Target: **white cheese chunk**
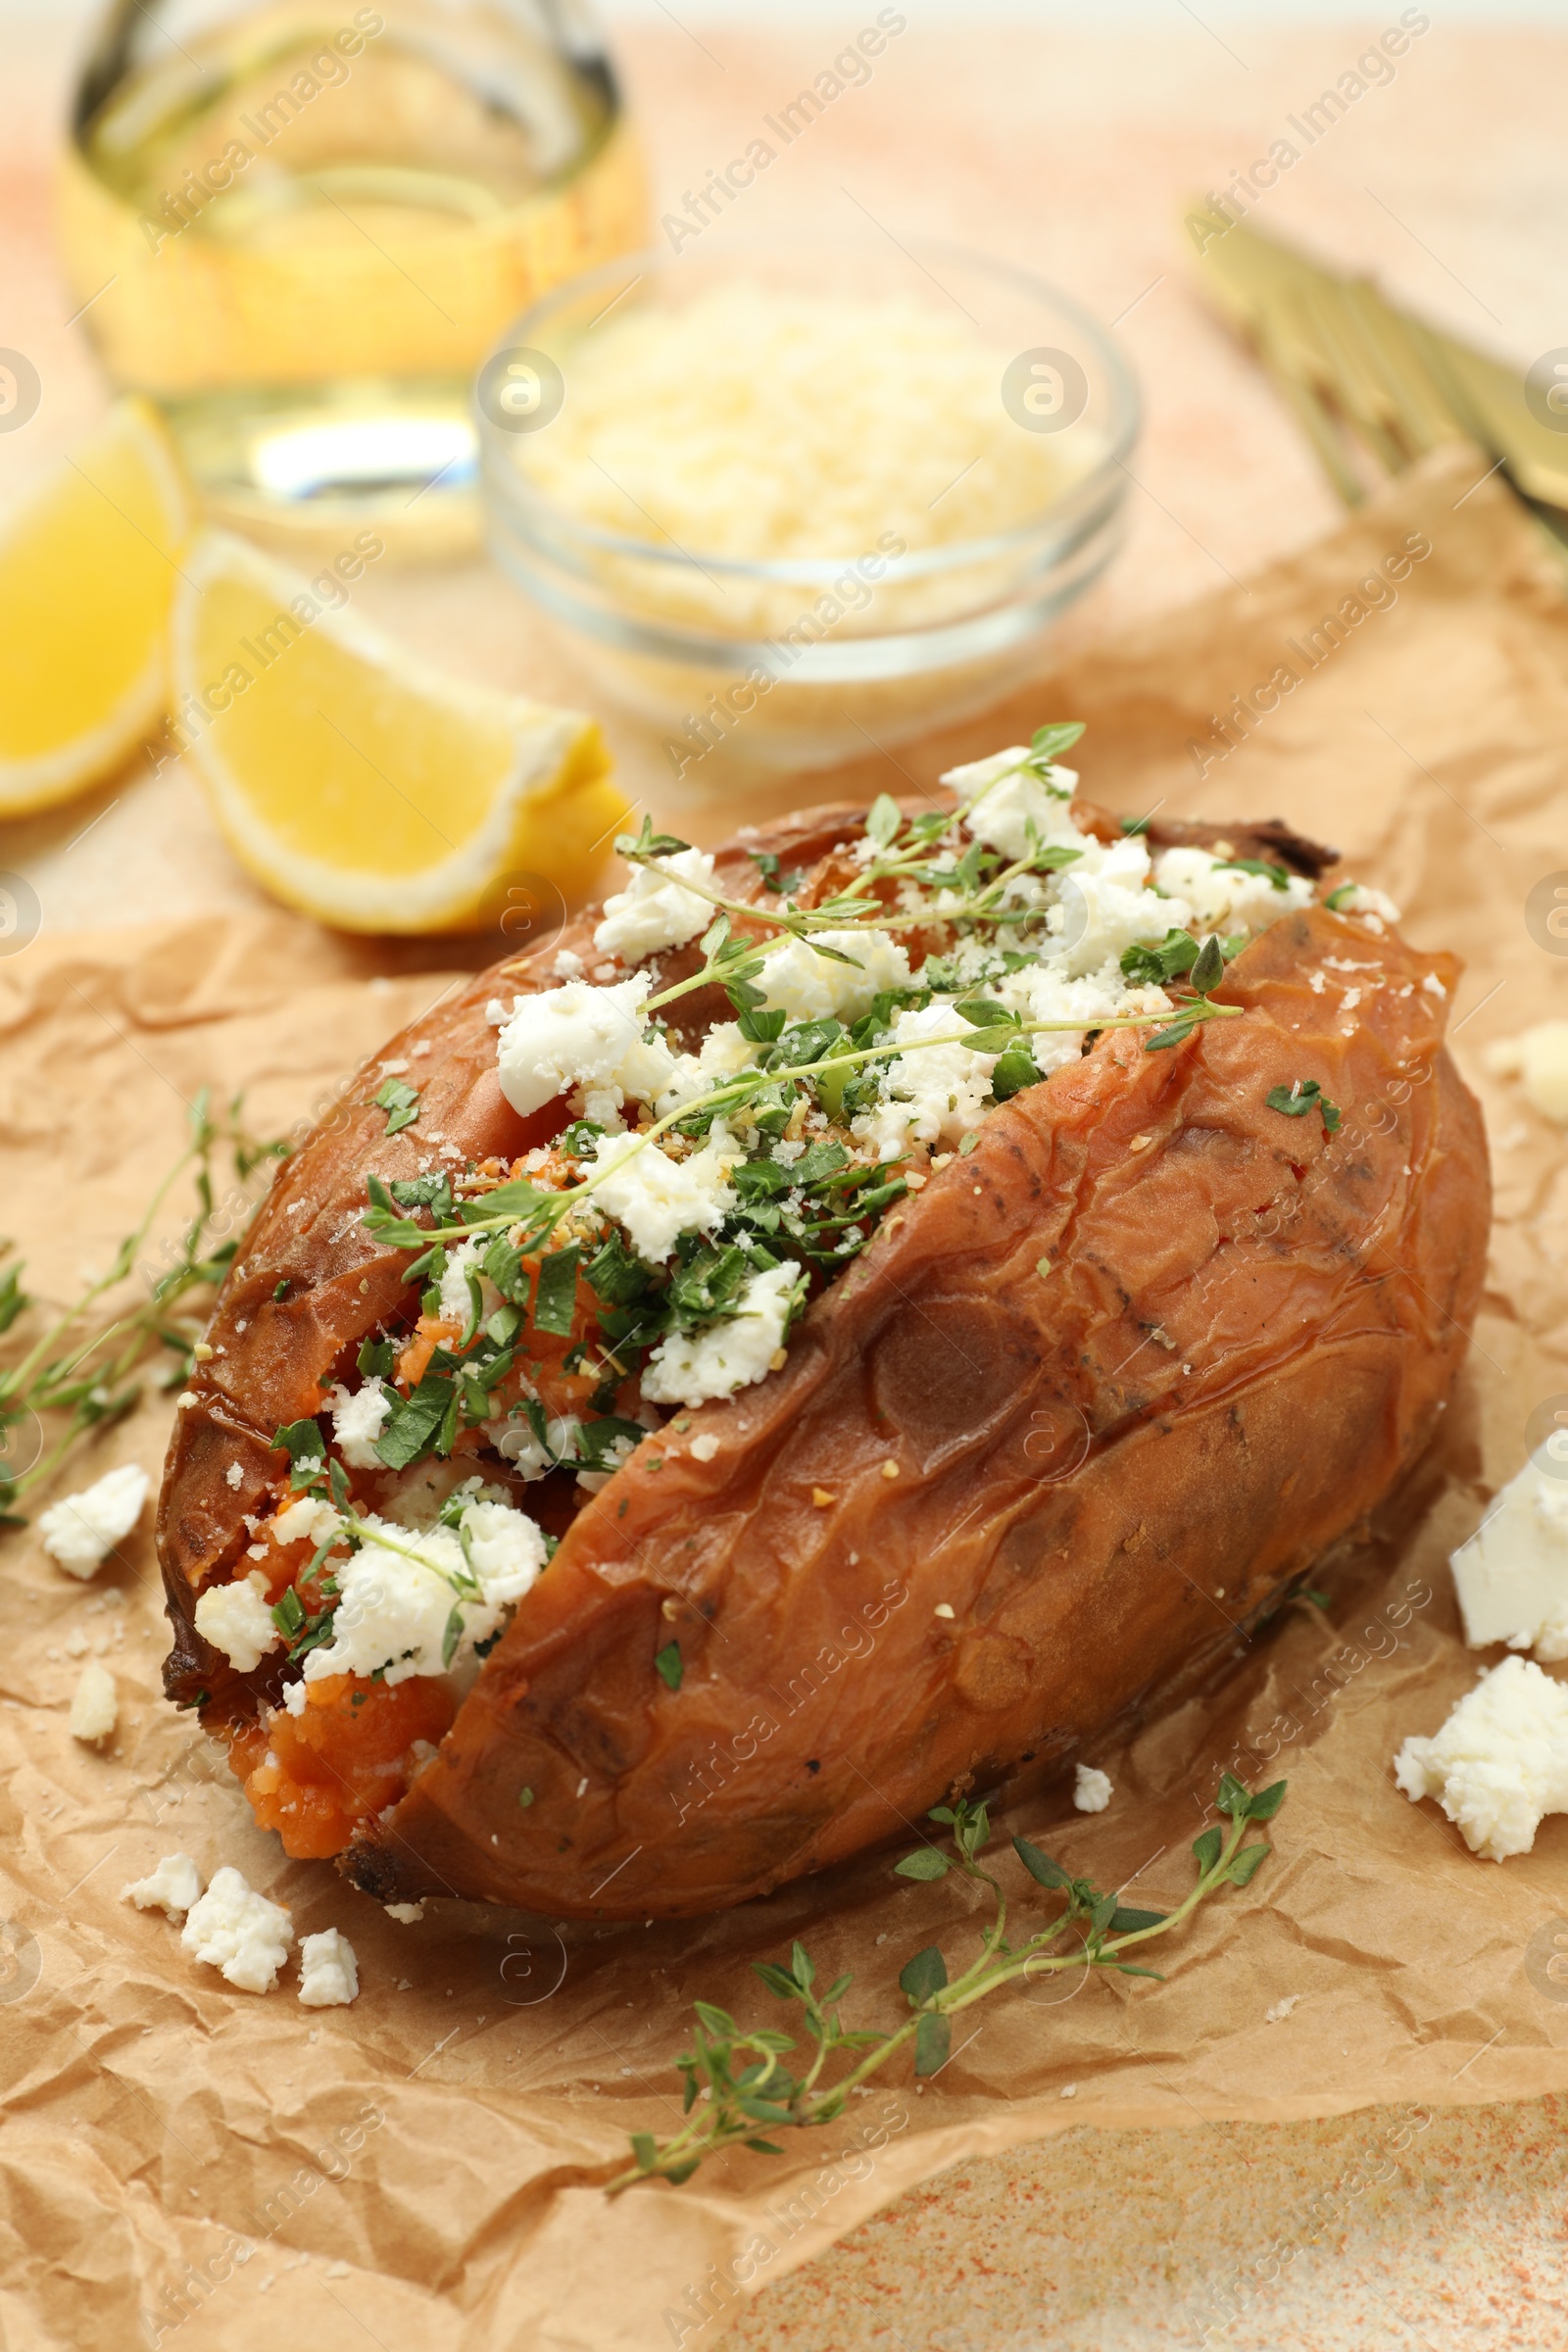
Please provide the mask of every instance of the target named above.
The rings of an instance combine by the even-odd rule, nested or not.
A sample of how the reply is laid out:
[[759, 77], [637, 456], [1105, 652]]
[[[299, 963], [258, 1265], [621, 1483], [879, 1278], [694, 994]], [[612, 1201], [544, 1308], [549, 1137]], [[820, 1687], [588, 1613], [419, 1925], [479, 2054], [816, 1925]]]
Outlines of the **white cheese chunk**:
[[1502, 1491], [1475, 1535], [1452, 1554], [1450, 1562], [1468, 1644], [1478, 1648], [1501, 1641], [1514, 1649], [1534, 1648], [1537, 1657], [1549, 1662], [1568, 1658], [1568, 1476], [1551, 1476], [1537, 1456]]
[[[503, 1503], [475, 1502], [463, 1514], [467, 1549], [456, 1528], [437, 1525], [417, 1537], [371, 1514], [365, 1522], [368, 1538], [335, 1572], [340, 1597], [331, 1622], [331, 1641], [307, 1653], [303, 1672], [307, 1683], [346, 1672], [368, 1676], [382, 1671], [389, 1687], [415, 1675], [437, 1676], [461, 1663], [502, 1627], [504, 1610], [526, 1591], [545, 1563], [543, 1533], [523, 1514]], [[481, 1589], [476, 1596], [458, 1590], [469, 1570]]]
[[1195, 929], [1207, 932], [1260, 931], [1282, 916], [1312, 904], [1315, 894], [1313, 884], [1303, 877], [1289, 875], [1282, 888], [1267, 876], [1239, 871], [1200, 848], [1175, 848], [1163, 852], [1155, 858], [1154, 877], [1161, 891], [1187, 902]]
[[189, 1909], [181, 1935], [182, 1948], [200, 1962], [217, 1967], [227, 1982], [244, 1990], [260, 1993], [272, 1990], [293, 1942], [291, 1913], [251, 1888], [237, 1869], [227, 1865], [217, 1871], [208, 1889]]
[[1027, 747], [1015, 746], [946, 772], [940, 780], [958, 796], [967, 832], [1010, 860], [1022, 858], [1028, 850], [1028, 827], [1032, 822], [1042, 843], [1078, 843], [1084, 839], [1071, 819], [1068, 807], [1079, 778], [1073, 769], [1053, 766], [1044, 780], [1025, 764], [1031, 757]]
[[735, 1202], [727, 1171], [743, 1153], [720, 1121], [715, 1121], [702, 1150], [679, 1161], [656, 1144], [639, 1146], [627, 1138], [600, 1137], [594, 1143], [596, 1168], [608, 1171], [595, 1185], [594, 1197], [599, 1206], [624, 1227], [638, 1254], [655, 1265], [668, 1259], [681, 1233], [711, 1233]]
[[[850, 1126], [857, 1139], [876, 1147], [882, 1159], [895, 1157], [911, 1143], [955, 1142], [981, 1123], [997, 1055], [974, 1051], [957, 1041], [973, 1033], [949, 1004], [939, 1003], [899, 1013], [894, 1026], [894, 1044], [917, 1049], [900, 1054], [882, 1071], [877, 1108], [855, 1115]], [[953, 1039], [952, 1043], [926, 1044], [929, 1039]]]
[[73, 1737], [84, 1742], [95, 1743], [111, 1736], [118, 1720], [118, 1695], [112, 1676], [98, 1659], [89, 1659], [82, 1669], [70, 1710], [69, 1728]]
[[37, 1525], [44, 1549], [69, 1573], [84, 1581], [93, 1576], [113, 1549], [131, 1532], [145, 1505], [150, 1483], [147, 1473], [136, 1465], [126, 1465], [106, 1474], [91, 1486], [53, 1504], [41, 1514]]
[[1516, 1656], [1503, 1660], [1461, 1698], [1436, 1736], [1407, 1738], [1395, 1760], [1396, 1783], [1412, 1801], [1435, 1796], [1473, 1851], [1495, 1861], [1531, 1850], [1539, 1824], [1546, 1814], [1568, 1811], [1568, 1689], [1549, 1678], [1537, 1664]]
[[1073, 1799], [1076, 1810], [1087, 1813], [1098, 1813], [1106, 1810], [1113, 1792], [1112, 1785], [1107, 1775], [1102, 1770], [1081, 1763], [1076, 1766]]
[[601, 953], [633, 964], [663, 949], [681, 946], [704, 931], [718, 911], [710, 901], [680, 885], [694, 882], [714, 889], [714, 861], [711, 854], [689, 848], [661, 858], [656, 867], [636, 866], [626, 889], [606, 899], [604, 916], [594, 932], [594, 943]]
[[358, 1996], [359, 1984], [356, 1956], [351, 1945], [338, 1930], [330, 1928], [319, 1933], [304, 1936], [300, 1945], [301, 1977], [297, 1995], [304, 2006], [349, 2005]]
[[182, 1852], [163, 1856], [153, 1872], [143, 1879], [125, 1884], [121, 1889], [121, 1899], [130, 1901], [139, 1909], [160, 1908], [172, 1919], [183, 1917], [196, 1902], [202, 1891], [200, 1875], [192, 1858]]
[[641, 1043], [643, 1025], [642, 1004], [651, 985], [647, 974], [635, 974], [624, 981], [604, 987], [579, 980], [515, 1001], [513, 1012], [499, 1032], [497, 1048], [499, 1081], [506, 1100], [524, 1117], [577, 1086], [600, 1087], [613, 1083], [617, 1064]]
[[726, 1396], [763, 1378], [783, 1342], [792, 1298], [800, 1277], [793, 1263], [754, 1273], [742, 1288], [736, 1315], [694, 1335], [670, 1334], [654, 1348], [642, 1376], [642, 1395], [650, 1401], [671, 1405], [692, 1405]]
[[352, 1392], [343, 1384], [336, 1384], [331, 1391], [330, 1403], [334, 1440], [344, 1462], [351, 1468], [377, 1469], [383, 1466], [374, 1449], [395, 1400], [379, 1376], [369, 1376], [359, 1390]]
[[220, 1651], [239, 1674], [249, 1674], [258, 1666], [262, 1657], [282, 1644], [284, 1638], [272, 1619], [267, 1577], [258, 1569], [243, 1579], [207, 1588], [197, 1598], [194, 1615], [196, 1630], [213, 1647]]
[[1542, 1114], [1559, 1124], [1568, 1125], [1568, 1020], [1551, 1020], [1534, 1025], [1514, 1038], [1494, 1043], [1485, 1054], [1486, 1066], [1494, 1074], [1519, 1078], [1530, 1101]]
[[820, 954], [803, 939], [794, 938], [768, 955], [759, 979], [768, 1009], [783, 1010], [791, 1023], [834, 1016], [851, 1025], [868, 1012], [878, 992], [909, 988], [911, 977], [906, 949], [884, 930], [830, 929], [812, 935], [815, 941], [855, 960], [847, 963]]

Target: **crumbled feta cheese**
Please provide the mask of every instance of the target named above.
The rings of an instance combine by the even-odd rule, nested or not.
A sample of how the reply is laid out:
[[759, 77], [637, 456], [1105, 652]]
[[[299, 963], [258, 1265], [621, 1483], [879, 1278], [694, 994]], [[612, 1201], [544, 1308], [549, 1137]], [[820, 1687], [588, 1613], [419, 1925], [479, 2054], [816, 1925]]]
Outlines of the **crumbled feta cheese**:
[[[481, 1235], [465, 1242], [446, 1256], [440, 1279], [440, 1314], [466, 1331], [470, 1320], [472, 1305], [467, 1279], [470, 1272], [478, 1275], [480, 1266], [490, 1245], [491, 1235]], [[480, 1275], [480, 1321], [494, 1312], [501, 1301], [499, 1293]], [[368, 1467], [378, 1463], [378, 1457], [368, 1450], [368, 1458], [362, 1466]]]
[[112, 1736], [118, 1719], [118, 1695], [112, 1676], [98, 1659], [89, 1659], [82, 1669], [70, 1710], [69, 1727], [72, 1736], [81, 1741], [94, 1743]]
[[400, 1924], [416, 1924], [423, 1919], [425, 1906], [421, 1900], [414, 1902], [391, 1903], [383, 1906], [387, 1916]]
[[1364, 884], [1343, 885], [1333, 894], [1338, 901], [1337, 911], [1380, 918], [1385, 921], [1396, 923], [1401, 920], [1401, 910], [1395, 901], [1382, 891]]
[[352, 1947], [338, 1930], [332, 1928], [303, 1937], [300, 1946], [301, 1977], [297, 1995], [305, 2006], [349, 2005], [358, 1996], [359, 1984], [356, 1957]]
[[1265, 2011], [1265, 2022], [1272, 2024], [1284, 2021], [1289, 2018], [1304, 1996], [1299, 1993], [1282, 1997]]
[[1468, 1644], [1476, 1648], [1501, 1641], [1514, 1649], [1532, 1648], [1544, 1662], [1568, 1659], [1568, 1475], [1555, 1477], [1538, 1453], [1502, 1491], [1477, 1532], [1452, 1554], [1450, 1562]]
[[287, 1685], [282, 1690], [281, 1699], [284, 1710], [297, 1719], [304, 1715], [308, 1702], [308, 1691], [303, 1680]]
[[1441, 1003], [1446, 1002], [1446, 992], [1444, 983], [1436, 972], [1428, 972], [1423, 978], [1421, 985], [1425, 992], [1432, 995]]
[[719, 1439], [713, 1432], [703, 1432], [691, 1440], [689, 1450], [694, 1459], [706, 1463], [712, 1460], [719, 1450]]
[[216, 1873], [208, 1889], [189, 1909], [181, 1935], [181, 1947], [199, 1961], [219, 1968], [225, 1980], [240, 1989], [261, 1993], [272, 1989], [294, 1939], [290, 1912], [252, 1889], [237, 1869], [225, 1865]]
[[197, 1598], [194, 1615], [196, 1630], [212, 1646], [221, 1652], [238, 1673], [249, 1674], [258, 1666], [262, 1657], [282, 1643], [284, 1638], [272, 1619], [267, 1576], [258, 1569], [242, 1580], [208, 1587]]
[[609, 987], [578, 980], [517, 1000], [497, 1040], [498, 1071], [502, 1092], [514, 1110], [524, 1117], [579, 1085], [616, 1084], [616, 1065], [642, 1043], [642, 1004], [651, 985], [647, 974], [636, 974]]
[[782, 1342], [799, 1274], [792, 1262], [751, 1275], [741, 1292], [736, 1315], [696, 1334], [670, 1334], [654, 1348], [642, 1376], [642, 1395], [653, 1403], [693, 1405], [728, 1396], [763, 1378]]
[[791, 937], [783, 947], [770, 953], [759, 977], [768, 1009], [783, 1010], [791, 1023], [836, 1016], [848, 1024], [864, 1016], [879, 992], [910, 988], [911, 977], [906, 949], [883, 930], [832, 930], [812, 934], [817, 942], [855, 959], [846, 963], [820, 954], [803, 939]]
[[1514, 1656], [1488, 1673], [1459, 1700], [1436, 1736], [1407, 1738], [1395, 1760], [1396, 1783], [1411, 1801], [1436, 1796], [1472, 1850], [1496, 1861], [1531, 1850], [1540, 1821], [1548, 1813], [1568, 1811], [1568, 1688], [1551, 1680], [1536, 1663]]
[[92, 1578], [112, 1550], [129, 1534], [144, 1508], [150, 1482], [146, 1471], [129, 1463], [106, 1474], [91, 1486], [53, 1504], [41, 1514], [37, 1525], [44, 1549], [69, 1573], [83, 1581]]
[[[896, 1157], [912, 1142], [955, 1140], [981, 1122], [997, 1055], [973, 1051], [958, 1041], [972, 1032], [949, 1004], [939, 1003], [898, 1014], [892, 1040], [898, 1046], [919, 1048], [900, 1054], [886, 1065], [879, 1081], [879, 1105], [851, 1119], [852, 1134], [864, 1143], [875, 1146], [883, 1159]], [[953, 1039], [951, 1044], [924, 1044], [927, 1039]]]
[[200, 1875], [192, 1858], [182, 1853], [164, 1855], [150, 1876], [122, 1886], [119, 1899], [131, 1901], [139, 1909], [160, 1908], [172, 1919], [183, 1916], [197, 1900], [202, 1890]]
[[1112, 1793], [1112, 1783], [1103, 1771], [1081, 1763], [1076, 1766], [1073, 1799], [1076, 1810], [1088, 1813], [1102, 1813], [1108, 1806]]
[[1161, 890], [1188, 903], [1194, 927], [1209, 932], [1261, 931], [1282, 915], [1298, 910], [1313, 903], [1314, 885], [1302, 876], [1289, 876], [1282, 888], [1267, 876], [1230, 869], [1209, 852], [1196, 847], [1165, 850], [1154, 860], [1154, 879]]
[[546, 1564], [547, 1555], [544, 1532], [531, 1518], [505, 1503], [481, 1499], [470, 1505], [462, 1518], [468, 1558], [480, 1582], [487, 1601], [497, 1606], [519, 1599], [529, 1590]]
[[687, 849], [659, 859], [657, 867], [635, 866], [626, 889], [606, 899], [604, 916], [594, 932], [594, 945], [603, 955], [618, 956], [623, 962], [636, 963], [662, 949], [682, 946], [706, 929], [717, 911], [710, 900], [681, 884], [695, 882], [712, 890], [714, 879], [713, 856], [697, 849]]
[[623, 1138], [600, 1137], [594, 1143], [596, 1169], [607, 1171], [596, 1185], [594, 1197], [599, 1206], [624, 1227], [638, 1254], [651, 1263], [662, 1263], [670, 1255], [681, 1233], [711, 1233], [734, 1204], [735, 1195], [727, 1180], [730, 1167], [743, 1155], [721, 1121], [715, 1121], [702, 1150], [679, 1161], [656, 1144], [640, 1146]]
[[584, 967], [584, 957], [576, 952], [563, 947], [558, 950], [552, 967], [554, 976], [564, 981], [581, 977]]
[[243, 1483], [243, 1467], [237, 1460], [230, 1463], [225, 1473], [225, 1483], [232, 1491], [238, 1491]]
[[[305, 1542], [318, 1544], [340, 1524], [334, 1506], [305, 1493], [274, 1515], [270, 1525], [271, 1542], [279, 1546]], [[316, 1468], [320, 1469], [325, 1465], [318, 1461]]]
[[[356, 1393], [340, 1383], [334, 1386], [329, 1398], [334, 1440], [344, 1462], [350, 1467], [368, 1470], [383, 1467], [374, 1448], [395, 1401], [380, 1377], [371, 1375]], [[465, 1297], [465, 1320], [467, 1302]]]
[[1071, 845], [1082, 839], [1069, 814], [1069, 802], [1079, 780], [1075, 770], [1054, 766], [1045, 781], [1026, 764], [1031, 756], [1027, 748], [1015, 746], [946, 772], [940, 780], [957, 794], [965, 826], [972, 836], [1011, 859], [1021, 858], [1028, 851], [1028, 826], [1032, 821], [1042, 843], [1067, 842]]
[[1537, 1024], [1511, 1039], [1497, 1042], [1489, 1047], [1484, 1057], [1489, 1070], [1497, 1075], [1518, 1077], [1530, 1102], [1544, 1116], [1559, 1124], [1568, 1125], [1568, 1021], [1557, 1019]]
[[[544, 1561], [544, 1538], [529, 1519], [502, 1503], [475, 1502], [464, 1513], [467, 1551], [457, 1529], [437, 1524], [414, 1541], [403, 1530], [374, 1515], [366, 1518], [367, 1541], [335, 1573], [341, 1596], [331, 1622], [331, 1641], [307, 1654], [303, 1675], [308, 1683], [344, 1672], [370, 1675], [382, 1670], [389, 1687], [415, 1675], [437, 1676], [460, 1663], [503, 1625], [503, 1612], [533, 1581]], [[470, 1571], [480, 1587], [478, 1595], [464, 1595], [457, 1589]], [[448, 1632], [456, 1610], [459, 1629], [454, 1637]]]

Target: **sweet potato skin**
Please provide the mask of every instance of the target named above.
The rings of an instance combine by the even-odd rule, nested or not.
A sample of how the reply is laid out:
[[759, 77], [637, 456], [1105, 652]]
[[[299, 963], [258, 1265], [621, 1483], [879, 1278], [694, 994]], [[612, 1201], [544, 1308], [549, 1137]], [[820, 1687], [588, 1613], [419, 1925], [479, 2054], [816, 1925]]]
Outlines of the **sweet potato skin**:
[[[975, 1144], [895, 1212], [851, 1273], [811, 1304], [783, 1371], [650, 1440], [579, 1516], [479, 1676], [437, 1758], [339, 1865], [382, 1900], [457, 1892], [562, 1916], [676, 1917], [730, 1905], [892, 1834], [950, 1789], [986, 1783], [1021, 1757], [1062, 1762], [1185, 1662], [1221, 1645], [1385, 1494], [1426, 1441], [1463, 1354], [1483, 1277], [1490, 1196], [1481, 1118], [1441, 1044], [1457, 966], [1316, 908], [1280, 921], [1243, 954], [1218, 993], [1248, 1013], [1155, 1054], [1135, 1034], [1108, 1034], [1079, 1062], [990, 1114]], [[173, 1616], [188, 1618], [195, 1568], [244, 1498], [217, 1499], [201, 1465], [238, 1419], [259, 1433], [313, 1403], [314, 1367], [274, 1345], [266, 1412], [231, 1345], [225, 1397], [203, 1397], [201, 1427], [175, 1440], [162, 1519]], [[335, 1337], [344, 1288], [371, 1322], [398, 1266], [345, 1230], [368, 1167], [401, 1174], [377, 1114], [283, 1184], [315, 1202], [302, 1257], [324, 1296], [309, 1328], [316, 1354]], [[1266, 1107], [1269, 1088], [1313, 1077], [1346, 1116], [1339, 1135]], [[251, 1296], [287, 1252], [271, 1209], [235, 1280]], [[680, 1689], [667, 1689], [653, 1661], [671, 1640], [680, 1643]], [[1353, 963], [1362, 999], [1350, 1021], [1335, 963]], [[211, 1654], [190, 1635], [186, 1676], [212, 1676]], [[689, 1447], [710, 1431], [719, 1446], [706, 1464]], [[816, 838], [844, 838], [843, 811]]]

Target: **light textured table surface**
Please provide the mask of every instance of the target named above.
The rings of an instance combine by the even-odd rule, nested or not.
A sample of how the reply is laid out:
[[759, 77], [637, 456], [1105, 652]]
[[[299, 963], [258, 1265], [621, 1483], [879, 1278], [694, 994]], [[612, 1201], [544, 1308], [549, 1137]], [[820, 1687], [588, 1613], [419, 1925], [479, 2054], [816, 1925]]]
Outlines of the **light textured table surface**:
[[[724, 2338], [726, 2351], [1109, 2352], [1217, 2340], [1244, 2352], [1371, 2345], [1555, 2352], [1568, 2341], [1563, 2118], [1551, 2105], [1441, 2113], [1391, 2151], [1387, 2117], [1114, 2136], [1079, 2132], [1010, 2158], [956, 2167], [791, 2278], [771, 2281]], [[930, 0], [906, 0], [908, 31], [750, 195], [742, 226], [873, 217], [893, 229], [947, 236], [1039, 268], [1114, 321], [1142, 375], [1149, 409], [1126, 557], [1068, 625], [1075, 642], [1237, 576], [1330, 526], [1338, 510], [1268, 388], [1200, 305], [1177, 216], [1187, 193], [1224, 187], [1399, 14], [1298, 28], [1173, 4], [1087, 32]], [[1389, 85], [1371, 88], [1269, 193], [1259, 219], [1383, 277], [1452, 329], [1525, 363], [1568, 338], [1562, 304], [1568, 175], [1561, 122], [1568, 24], [1457, 25], [1436, 9]], [[69, 316], [50, 242], [50, 169], [74, 11], [8, 19], [0, 118], [4, 343], [27, 351], [45, 379], [44, 405], [26, 431], [0, 437], [0, 498], [9, 498], [99, 412], [104, 394]], [[780, 0], [738, 17], [639, 10], [618, 40], [663, 202], [742, 149], [760, 118], [809, 80], [872, 10], [800, 19]], [[194, 785], [176, 769], [126, 777], [51, 817], [0, 830], [0, 861], [32, 877], [55, 931], [256, 900], [212, 834]], [[587, 699], [567, 661], [542, 638], [514, 590], [480, 564], [367, 579], [362, 609], [463, 673], [564, 701]], [[607, 730], [635, 790], [658, 789], [655, 749], [612, 717]], [[685, 2338], [711, 2352], [719, 2324]]]

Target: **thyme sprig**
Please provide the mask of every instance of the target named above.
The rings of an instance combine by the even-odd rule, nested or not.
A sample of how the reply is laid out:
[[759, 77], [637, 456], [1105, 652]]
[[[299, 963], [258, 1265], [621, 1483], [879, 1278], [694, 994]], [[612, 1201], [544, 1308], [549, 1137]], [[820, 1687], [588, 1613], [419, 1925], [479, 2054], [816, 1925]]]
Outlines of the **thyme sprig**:
[[1264, 1839], [1247, 1839], [1250, 1825], [1273, 1818], [1287, 1794], [1284, 1780], [1256, 1793], [1227, 1772], [1220, 1780], [1215, 1806], [1229, 1826], [1209, 1825], [1193, 1843], [1198, 1878], [1186, 1897], [1167, 1914], [1124, 1907], [1116, 1894], [1072, 1874], [1026, 1838], [1013, 1837], [1012, 1848], [1032, 1885], [1066, 1897], [1056, 1915], [1016, 1945], [1006, 1937], [1008, 1899], [1001, 1880], [978, 1860], [990, 1838], [987, 1805], [961, 1801], [934, 1808], [929, 1817], [947, 1828], [952, 1851], [933, 1843], [920, 1846], [895, 1866], [898, 1876], [931, 1882], [954, 1870], [992, 1890], [996, 1916], [979, 1930], [980, 1953], [955, 1978], [934, 1942], [912, 1955], [898, 1977], [910, 2013], [900, 2025], [884, 2032], [846, 2029], [839, 2008], [854, 1980], [846, 1973], [819, 1992], [814, 1963], [798, 1940], [787, 1964], [754, 1963], [756, 1974], [780, 2000], [797, 2006], [814, 2054], [799, 2074], [783, 2063], [798, 2044], [791, 2034], [770, 2028], [743, 2028], [717, 2004], [697, 2001], [691, 2047], [677, 2056], [687, 2121], [667, 2138], [645, 2132], [631, 2134], [633, 2162], [606, 2184], [612, 2194], [647, 2180], [685, 2180], [708, 2156], [739, 2144], [767, 2155], [784, 2153], [766, 2132], [826, 2126], [842, 2115], [852, 2094], [898, 2054], [911, 2048], [915, 2077], [934, 2078], [950, 2060], [953, 2018], [1004, 1985], [1072, 1970], [1163, 1979], [1124, 1955], [1184, 1926], [1201, 1904], [1228, 1886], [1248, 1886], [1272, 1849]]
[[[242, 1245], [244, 1233], [218, 1238], [215, 1173], [219, 1153], [226, 1146], [239, 1188], [269, 1161], [288, 1156], [287, 1142], [258, 1140], [242, 1125], [243, 1097], [235, 1096], [221, 1114], [213, 1113], [209, 1089], [202, 1089], [189, 1111], [189, 1142], [158, 1185], [135, 1228], [122, 1239], [106, 1271], [86, 1281], [74, 1300], [51, 1318], [18, 1362], [0, 1371], [0, 1442], [33, 1416], [66, 1416], [36, 1462], [10, 1478], [0, 1476], [0, 1528], [26, 1524], [14, 1505], [48, 1480], [86, 1432], [125, 1416], [139, 1399], [141, 1386], [131, 1377], [150, 1351], [162, 1347], [172, 1358], [160, 1375], [161, 1387], [177, 1388], [189, 1380], [203, 1320], [183, 1305], [193, 1293], [217, 1289]], [[174, 1187], [194, 1167], [197, 1203], [162, 1274], [151, 1283], [145, 1299], [98, 1330], [82, 1335], [99, 1301], [131, 1277], [160, 1211]], [[0, 1335], [40, 1303], [22, 1288], [23, 1264], [19, 1259], [0, 1277]], [[243, 1226], [247, 1228], [256, 1203], [247, 1201]]]

